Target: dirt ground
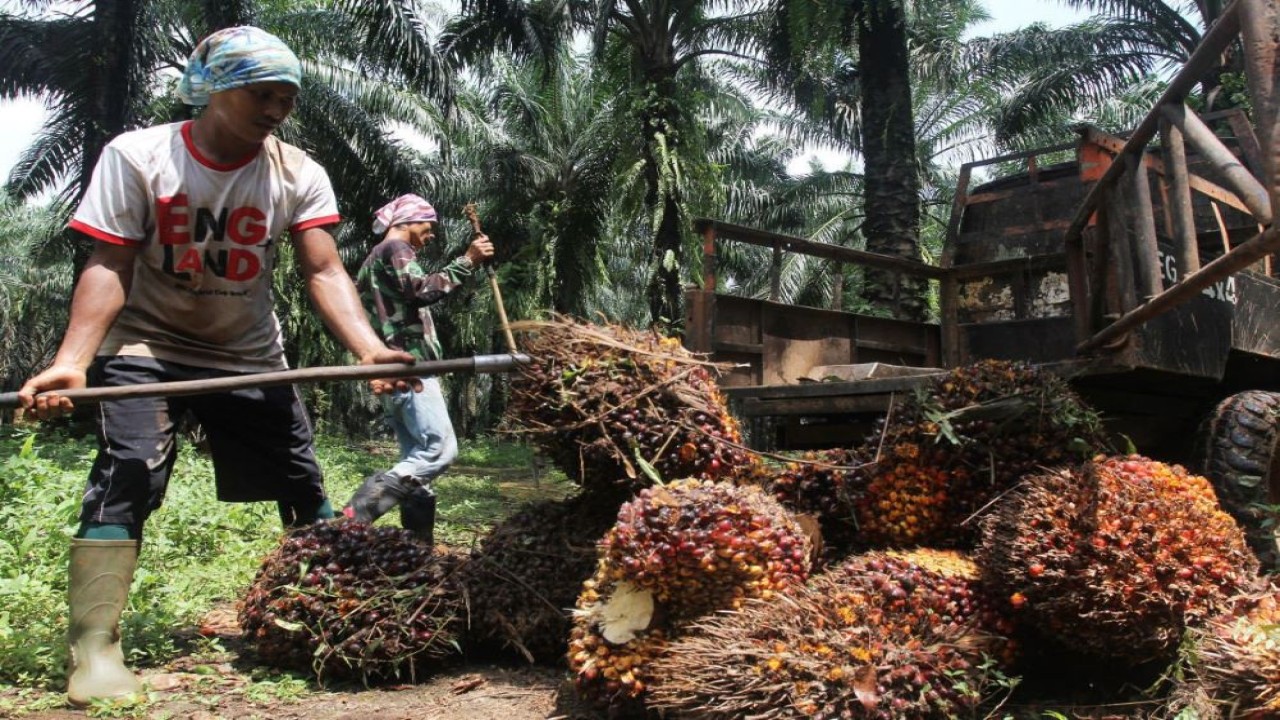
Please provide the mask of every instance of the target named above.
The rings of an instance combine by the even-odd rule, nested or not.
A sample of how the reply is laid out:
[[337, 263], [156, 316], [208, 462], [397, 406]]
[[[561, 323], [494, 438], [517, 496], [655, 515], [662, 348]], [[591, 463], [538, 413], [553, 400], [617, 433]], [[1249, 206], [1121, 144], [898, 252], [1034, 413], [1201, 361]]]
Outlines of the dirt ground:
[[[77, 720], [88, 717], [143, 718], [153, 720], [634, 720], [643, 714], [634, 710], [612, 715], [578, 699], [566, 669], [541, 666], [469, 663], [443, 669], [419, 683], [369, 688], [355, 686], [319, 688], [312, 682], [267, 675], [251, 656], [242, 656], [234, 611], [219, 608], [207, 615], [198, 631], [221, 650], [181, 656], [164, 666], [139, 672], [149, 692], [148, 700], [132, 705], [101, 706], [83, 710], [68, 707], [61, 696], [19, 698], [0, 692], [0, 718], [14, 717], [26, 720]], [[1077, 720], [1138, 720], [1152, 717], [1159, 704], [1137, 699], [1136, 689], [1130, 686], [1127, 701], [1110, 704], [1079, 703], [1082, 698], [1059, 698], [1068, 702], [1046, 704], [1011, 698], [989, 717], [1022, 720], [1062, 718]], [[1116, 698], [1115, 687], [1095, 693], [1082, 686], [1071, 693]], [[1063, 688], [1034, 689], [1031, 695], [1055, 694]], [[5, 706], [21, 708], [6, 715]]]
[[[254, 681], [255, 666], [251, 658], [241, 657], [239, 635], [233, 611], [216, 610], [208, 615], [201, 631], [224, 651], [182, 656], [164, 666], [139, 672], [149, 692], [149, 700], [131, 706], [121, 705], [80, 710], [69, 707], [1, 712], [0, 716], [36, 720], [67, 720], [89, 717], [127, 717], [160, 720], [358, 720], [603, 720], [606, 716], [578, 700], [566, 670], [547, 667], [466, 664], [444, 669], [420, 683], [370, 688], [358, 687], [318, 688], [313, 684]], [[10, 704], [23, 705], [17, 698], [8, 698]], [[52, 698], [38, 704], [47, 708]]]
[[[599, 716], [573, 705], [571, 687], [564, 686], [563, 674], [549, 669], [512, 669], [481, 667], [444, 672], [424, 684], [378, 689], [310, 692], [300, 699], [250, 699], [234, 689], [245, 681], [234, 678], [234, 671], [209, 683], [209, 675], [175, 671], [144, 675], [149, 684], [159, 680], [164, 690], [152, 690], [153, 698], [142, 708], [109, 712], [118, 716], [156, 718], [185, 718], [189, 720], [281, 719], [332, 720], [410, 720], [522, 720], [526, 718], [555, 718], [559, 720], [588, 720]], [[66, 720], [90, 716], [87, 712], [70, 708], [23, 713], [18, 717], [45, 720]]]

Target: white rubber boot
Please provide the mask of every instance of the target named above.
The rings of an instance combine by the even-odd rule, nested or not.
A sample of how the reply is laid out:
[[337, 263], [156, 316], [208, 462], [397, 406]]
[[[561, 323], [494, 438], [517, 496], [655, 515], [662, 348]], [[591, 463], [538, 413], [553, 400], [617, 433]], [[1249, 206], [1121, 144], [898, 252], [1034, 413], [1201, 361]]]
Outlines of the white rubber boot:
[[73, 705], [86, 706], [96, 699], [122, 697], [141, 692], [140, 680], [125, 666], [120, 640], [119, 621], [127, 600], [137, 560], [138, 544], [137, 540], [94, 540], [72, 539], [69, 593], [70, 619], [68, 638], [70, 648], [68, 682], [68, 698]]

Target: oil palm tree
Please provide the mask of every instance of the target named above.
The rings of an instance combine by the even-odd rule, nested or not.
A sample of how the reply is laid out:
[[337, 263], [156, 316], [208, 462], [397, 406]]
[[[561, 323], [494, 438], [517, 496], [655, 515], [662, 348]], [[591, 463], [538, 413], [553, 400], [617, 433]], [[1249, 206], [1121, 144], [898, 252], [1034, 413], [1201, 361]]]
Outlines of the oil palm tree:
[[525, 316], [542, 308], [583, 317], [592, 305], [590, 292], [603, 280], [601, 254], [607, 250], [605, 228], [611, 209], [619, 144], [618, 132], [612, 121], [616, 97], [581, 58], [573, 58], [565, 47], [555, 62], [545, 66], [516, 64], [505, 60], [496, 61], [490, 81], [485, 82], [483, 112], [491, 121], [486, 134], [461, 152], [462, 164], [476, 168], [485, 181], [484, 193], [492, 198], [493, 235], [504, 239], [504, 258], [516, 261], [505, 264], [504, 282], [513, 289], [512, 302]]
[[28, 377], [51, 361], [67, 317], [67, 302], [73, 281], [72, 262], [68, 246], [48, 241], [50, 237], [57, 235], [65, 221], [65, 211], [54, 203], [42, 206], [23, 205], [0, 194], [0, 319], [0, 349], [0, 388], [15, 389]]
[[[940, 85], [922, 80], [915, 84], [914, 112], [917, 164], [920, 174], [921, 231], [920, 244], [923, 260], [932, 261], [940, 255], [957, 179], [956, 164], [980, 157], [989, 150], [987, 116], [991, 100], [989, 90], [980, 83], [972, 85]], [[726, 219], [763, 229], [863, 250], [863, 173], [851, 162], [845, 169], [827, 170], [818, 165], [801, 175], [782, 174], [771, 182], [739, 188], [733, 184]], [[882, 312], [868, 300], [864, 289], [865, 277], [858, 271], [845, 271], [828, 262], [800, 256], [784, 258], [779, 281], [779, 299], [783, 302], [833, 308], [838, 281], [840, 309], [865, 313]], [[730, 243], [724, 247], [717, 266], [741, 294], [764, 298], [770, 293], [770, 278], [757, 269], [770, 263], [769, 251]], [[812, 130], [794, 126], [794, 117], [786, 133], [812, 141], [816, 136]], [[770, 155], [775, 158], [787, 156], [775, 150]], [[782, 117], [774, 124], [787, 125]]]
[[[920, 236], [922, 182], [932, 153], [920, 153], [915, 110], [934, 93], [953, 94], [954, 88], [942, 83], [948, 78], [937, 73], [939, 58], [956, 54], [962, 33], [969, 24], [985, 17], [976, 3], [917, 0], [857, 0], [853, 2], [800, 2], [796, 0], [773, 0], [760, 26], [766, 71], [756, 75], [756, 85], [775, 102], [794, 108], [827, 131], [829, 143], [859, 155], [863, 166], [861, 212], [856, 235], [847, 227], [840, 244], [861, 244], [866, 250], [916, 260], [922, 259]], [[872, 270], [860, 290], [867, 301], [884, 313], [921, 320], [927, 311], [924, 283]], [[956, 73], [949, 78], [958, 82], [964, 77]], [[945, 105], [934, 102], [929, 105], [934, 110]]]
[[750, 37], [745, 33], [746, 2], [714, 3], [703, 0], [598, 0], [563, 3], [546, 0], [508, 2], [465, 2], [461, 19], [453, 25], [450, 37], [493, 38], [492, 44], [515, 49], [525, 57], [549, 57], [548, 43], [566, 40], [568, 26], [589, 30], [596, 64], [622, 92], [614, 111], [615, 122], [629, 124], [633, 144], [623, 149], [620, 161], [629, 161], [644, 185], [644, 221], [650, 241], [646, 293], [651, 323], [677, 329], [682, 318], [683, 283], [687, 275], [687, 207], [688, 181], [708, 173], [698, 167], [706, 157], [694, 144], [697, 126], [693, 110], [700, 99], [695, 89], [713, 57], [731, 58], [749, 50]]
[[[1038, 24], [1016, 31], [973, 41], [955, 67], [958, 72], [982, 75], [999, 88], [1004, 99], [993, 117], [998, 140], [1011, 149], [1069, 139], [1072, 124], [1108, 117], [1120, 128], [1129, 127], [1150, 108], [1145, 100], [1159, 94], [1150, 79], [1185, 63], [1226, 4], [1221, 0], [1174, 2], [1163, 0], [1062, 0], [1066, 5], [1095, 14], [1088, 20], [1055, 30]], [[1229, 75], [1241, 72], [1239, 52], [1226, 52], [1218, 65], [1201, 79], [1199, 97], [1207, 108], [1222, 108], [1232, 104], [1231, 94], [1222, 92]]]
[[[20, 13], [0, 12], [0, 97], [41, 96], [51, 111], [43, 128], [12, 170], [6, 187], [20, 200], [51, 192], [68, 207], [80, 196], [103, 144], [122, 131], [191, 115], [175, 96], [176, 79], [198, 40], [215, 29], [249, 21], [282, 37], [304, 61], [304, 80], [298, 109], [281, 130], [280, 137], [307, 150], [330, 172], [343, 216], [352, 219], [337, 236], [347, 259], [354, 261], [368, 244], [368, 217], [385, 199], [409, 190], [428, 192], [439, 182], [440, 172], [388, 129], [393, 122], [428, 134], [440, 126], [450, 100], [451, 77], [436, 53], [418, 2], [410, 0], [377, 0], [196, 2], [189, 0], [96, 0], [71, 6], [42, 0], [27, 2]], [[289, 275], [281, 289], [282, 317], [295, 319], [286, 332], [286, 351], [294, 364], [338, 364], [346, 359], [312, 314], [300, 311], [297, 278]], [[79, 268], [88, 249], [79, 244]]]
[[[134, 0], [104, 3], [97, 9], [86, 3], [68, 13], [52, 15], [51, 3], [28, 3], [25, 14], [0, 13], [0, 97], [42, 96], [51, 112], [33, 145], [23, 154], [12, 173], [8, 186], [10, 193], [21, 199], [52, 187], [62, 177], [70, 180], [62, 189], [63, 200], [75, 200], [91, 169], [81, 162], [82, 157], [95, 157], [109, 137], [137, 124], [147, 97], [145, 65], [140, 60], [138, 31], [142, 9]], [[65, 49], [99, 47], [93, 60]]]
[[715, 174], [705, 165], [706, 155], [698, 120], [700, 91], [715, 85], [711, 78], [725, 65], [743, 61], [753, 50], [753, 37], [747, 32], [752, 24], [752, 7], [745, 3], [712, 3], [705, 0], [597, 0], [592, 29], [595, 57], [614, 71], [619, 83], [628, 89], [629, 106], [623, 114], [632, 124], [645, 191], [644, 199], [652, 242], [647, 296], [652, 322], [674, 330], [682, 325], [683, 284], [687, 271], [688, 231], [688, 197], [694, 178], [709, 178]]

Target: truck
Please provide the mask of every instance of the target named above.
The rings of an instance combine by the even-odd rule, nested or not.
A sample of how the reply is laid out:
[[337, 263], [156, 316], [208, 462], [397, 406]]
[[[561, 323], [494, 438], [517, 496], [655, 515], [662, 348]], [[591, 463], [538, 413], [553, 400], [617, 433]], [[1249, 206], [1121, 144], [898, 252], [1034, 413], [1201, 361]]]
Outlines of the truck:
[[[1182, 464], [1212, 480], [1222, 504], [1243, 526], [1257, 555], [1271, 568], [1280, 568], [1274, 508], [1280, 501], [1280, 317], [1280, 230], [1273, 225], [1273, 208], [1279, 207], [1276, 64], [1280, 0], [1236, 0], [1213, 27], [1143, 121], [1123, 137], [1082, 125], [1077, 142], [963, 164], [939, 264], [933, 265], [783, 235], [707, 218], [694, 222], [703, 244], [703, 282], [686, 290], [685, 346], [728, 368], [720, 382], [751, 446], [762, 451], [848, 446], [861, 439], [899, 396], [934, 380], [948, 370], [988, 358], [1026, 362], [1060, 375], [1101, 414], [1111, 434], [1147, 457]], [[787, 253], [799, 253], [833, 262], [840, 274], [852, 268], [874, 268], [929, 281], [938, 297], [936, 321], [911, 321], [779, 302], [778, 277]], [[1236, 37], [1242, 37], [1254, 119], [1238, 109], [1200, 115], [1186, 106], [1187, 93]], [[716, 251], [725, 242], [770, 248], [771, 296], [741, 297], [717, 288]]]

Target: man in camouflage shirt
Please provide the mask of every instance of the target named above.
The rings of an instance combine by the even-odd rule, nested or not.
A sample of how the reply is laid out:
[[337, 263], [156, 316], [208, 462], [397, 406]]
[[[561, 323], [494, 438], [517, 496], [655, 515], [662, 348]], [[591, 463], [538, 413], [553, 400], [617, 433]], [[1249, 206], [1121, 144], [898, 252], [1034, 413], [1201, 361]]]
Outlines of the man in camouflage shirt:
[[[434, 208], [422, 197], [407, 193], [377, 211], [372, 229], [383, 239], [368, 254], [355, 281], [371, 324], [389, 348], [407, 351], [420, 360], [441, 359], [442, 351], [429, 308], [459, 286], [477, 266], [491, 258], [495, 250], [486, 235], [476, 234], [465, 253], [436, 273], [427, 273], [417, 261], [417, 252], [433, 239], [438, 217]], [[426, 377], [415, 380], [413, 389], [378, 388], [388, 424], [395, 433], [400, 449], [400, 460], [390, 469], [367, 477], [344, 509], [345, 516], [369, 524], [400, 504], [402, 525], [430, 544], [433, 540], [436, 497], [430, 485], [457, 457], [457, 441], [437, 377]]]

